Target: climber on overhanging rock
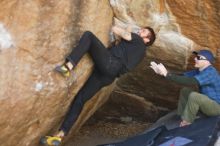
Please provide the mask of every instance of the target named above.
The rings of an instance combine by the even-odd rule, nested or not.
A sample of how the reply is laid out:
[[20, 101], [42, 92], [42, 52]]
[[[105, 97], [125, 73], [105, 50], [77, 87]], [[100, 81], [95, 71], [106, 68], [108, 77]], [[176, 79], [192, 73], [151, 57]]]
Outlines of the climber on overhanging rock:
[[194, 89], [188, 88], [186, 87], [181, 90], [179, 98], [177, 114], [181, 116], [182, 121], [181, 121], [179, 126], [181, 127], [189, 125], [194, 121], [199, 110], [203, 113], [208, 116], [215, 116], [220, 115], [220, 76], [218, 72], [212, 65], [213, 61], [214, 63], [214, 58], [212, 53], [208, 50], [201, 50], [197, 52], [192, 52], [196, 55], [194, 59], [195, 61], [195, 65], [194, 65], [196, 69], [185, 73], [182, 75], [178, 75], [170, 73], [168, 73], [167, 69], [161, 63], [159, 64], [154, 63], [156, 62], [151, 62], [151, 66], [150, 66], [155, 72], [156, 73], [165, 77], [168, 79], [180, 84], [187, 85], [191, 85], [189, 86], [195, 85], [199, 87], [199, 92], [192, 90]]
[[94, 69], [91, 75], [84, 85], [77, 94], [73, 101], [65, 118], [58, 132], [55, 136], [46, 136], [41, 139], [41, 143], [51, 145], [55, 142], [55, 143], [60, 142], [63, 137], [68, 134], [69, 131], [77, 119], [86, 101], [90, 99], [103, 87], [112, 83], [114, 79], [136, 67], [139, 62], [144, 58], [146, 49], [154, 43], [156, 37], [153, 29], [149, 27], [141, 28], [137, 33], [133, 33], [125, 29], [121, 28], [115, 25], [112, 29], [113, 33], [118, 36], [121, 37], [121, 41], [117, 44], [107, 49], [102, 43], [92, 32], [86, 31], [82, 36], [78, 44], [72, 51], [68, 56], [64, 64], [55, 68], [55, 70], [65, 77], [70, 77], [70, 72], [77, 64], [84, 54], [88, 52], [91, 56], [94, 62]]

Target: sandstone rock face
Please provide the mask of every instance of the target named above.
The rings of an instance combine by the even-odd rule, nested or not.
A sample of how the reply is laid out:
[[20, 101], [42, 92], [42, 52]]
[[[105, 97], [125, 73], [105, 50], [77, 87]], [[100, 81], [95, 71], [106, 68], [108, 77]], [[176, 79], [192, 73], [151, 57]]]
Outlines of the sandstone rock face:
[[[0, 1], [0, 60], [0, 83], [1, 87], [0, 94], [0, 128], [1, 134], [0, 138], [2, 146], [11, 146], [15, 145], [26, 146], [31, 146], [38, 145], [39, 138], [50, 131], [53, 127], [57, 127], [67, 110], [69, 105], [77, 92], [86, 80], [92, 69], [92, 60], [87, 56], [84, 57], [75, 70], [72, 78], [68, 80], [55, 73], [53, 70], [56, 65], [63, 63], [66, 54], [71, 50], [78, 40], [83, 31], [90, 30], [94, 33], [107, 45], [108, 39], [108, 34], [112, 21], [112, 10], [107, 0], [95, 1], [97, 0], [51, 0], [47, 1], [37, 0], [35, 1], [15, 0], [9, 1]], [[100, 100], [100, 95], [93, 99], [93, 106], [87, 106], [84, 117], [90, 115], [100, 105], [106, 100]], [[108, 93], [106, 91], [104, 96], [102, 92], [102, 97], [107, 97]]]
[[[187, 1], [181, 0], [157, 0], [153, 1], [147, 0], [131, 0], [119, 1], [111, 0], [115, 16], [115, 23], [122, 25], [121, 22], [125, 25], [131, 24], [135, 26], [145, 26], [149, 25], [155, 29], [157, 33], [157, 39], [153, 46], [148, 49], [147, 56], [141, 64], [132, 72], [124, 76], [119, 80], [118, 85], [125, 93], [126, 96], [128, 92], [143, 97], [159, 105], [171, 108], [175, 108], [181, 86], [171, 83], [159, 76], [155, 75], [149, 67], [149, 62], [153, 60], [159, 62], [161, 62], [167, 66], [170, 71], [181, 72], [193, 66], [193, 60], [191, 56], [191, 51], [204, 48], [211, 49], [217, 59], [215, 65], [220, 70], [219, 62], [220, 64], [219, 51], [219, 28], [218, 30], [219, 22], [219, 14], [218, 10], [220, 6], [220, 2], [212, 0], [208, 1], [191, 0]], [[119, 98], [115, 94], [114, 98]]]
[[[167, 81], [153, 73], [149, 66], [149, 62], [152, 60], [164, 63], [171, 70], [182, 71], [193, 64], [189, 62], [191, 51], [203, 48], [210, 48], [217, 58], [216, 65], [220, 70], [220, 52], [218, 48], [220, 45], [219, 28], [219, 14], [220, 2], [213, 0], [208, 1], [192, 0], [122, 0], [50, 0], [46, 1], [40, 0], [31, 1], [21, 0], [0, 1], [0, 88], [0, 129], [1, 133], [0, 138], [2, 146], [12, 146], [16, 145], [25, 146], [33, 146], [38, 145], [39, 138], [43, 135], [54, 132], [62, 120], [74, 96], [86, 80], [91, 72], [93, 64], [89, 56], [85, 55], [75, 69], [70, 79], [65, 79], [53, 71], [54, 67], [58, 64], [62, 64], [65, 57], [76, 44], [83, 31], [90, 30], [94, 33], [103, 41], [106, 46], [109, 42], [109, 32], [112, 24], [124, 26], [131, 25], [135, 32], [139, 27], [150, 26], [156, 30], [157, 35], [157, 39], [154, 45], [148, 49], [147, 56], [139, 66], [135, 70], [119, 79], [117, 83], [120, 94], [113, 94], [113, 98], [117, 99], [121, 96], [125, 97], [131, 95], [142, 97], [161, 106], [173, 108], [175, 107], [180, 86]], [[106, 101], [108, 96], [113, 89], [115, 85], [114, 83], [110, 86], [105, 88], [87, 103], [79, 119], [74, 127], [72, 132], [76, 132], [85, 121]]]

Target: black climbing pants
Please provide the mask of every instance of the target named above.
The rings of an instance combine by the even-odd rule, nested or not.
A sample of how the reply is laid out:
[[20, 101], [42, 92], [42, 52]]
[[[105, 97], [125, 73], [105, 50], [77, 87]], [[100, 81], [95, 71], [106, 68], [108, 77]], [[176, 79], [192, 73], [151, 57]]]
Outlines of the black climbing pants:
[[79, 43], [73, 50], [67, 58], [67, 62], [68, 61], [72, 62], [72, 64], [77, 64], [83, 55], [88, 52], [91, 56], [94, 62], [94, 69], [91, 75], [88, 79], [84, 85], [77, 94], [75, 98], [72, 102], [70, 106], [69, 110], [60, 128], [60, 130], [64, 131], [65, 135], [68, 134], [69, 131], [77, 119], [86, 101], [87, 101], [93, 97], [101, 88], [112, 83], [116, 77], [118, 77], [123, 67], [122, 63], [110, 53], [110, 52], [99, 40], [95, 35], [88, 31], [86, 31], [82, 36], [79, 42]]

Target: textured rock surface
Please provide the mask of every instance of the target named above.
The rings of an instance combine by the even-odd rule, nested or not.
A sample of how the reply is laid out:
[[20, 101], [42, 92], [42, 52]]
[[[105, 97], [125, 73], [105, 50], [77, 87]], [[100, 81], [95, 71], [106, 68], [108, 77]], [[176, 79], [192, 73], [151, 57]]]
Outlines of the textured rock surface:
[[[114, 94], [112, 98], [126, 97], [135, 94], [159, 105], [170, 107], [175, 107], [179, 89], [179, 86], [166, 82], [163, 78], [156, 76], [149, 67], [149, 60], [155, 60], [163, 63], [172, 70], [174, 69], [180, 71], [192, 66], [189, 62], [191, 51], [205, 47], [211, 48], [213, 52], [218, 58], [216, 65], [220, 69], [219, 61], [220, 53], [216, 53], [220, 40], [218, 27], [220, 22], [219, 12], [220, 2], [213, 0], [208, 1], [192, 0], [125, 0], [52, 0], [45, 1], [41, 0], [32, 1], [19, 0], [2, 0], [0, 4], [0, 85], [0, 128], [1, 134], [0, 138], [2, 146], [11, 146], [15, 145], [28, 146], [38, 145], [38, 141], [41, 135], [55, 131], [54, 127], [58, 127], [70, 103], [74, 96], [86, 80], [92, 69], [92, 64], [91, 60], [87, 55], [83, 58], [74, 71], [74, 75], [68, 80], [61, 77], [57, 74], [53, 72], [55, 65], [61, 64], [68, 53], [76, 43], [84, 30], [92, 30], [107, 46], [109, 39], [108, 33], [112, 23], [123, 25], [132, 25], [135, 31], [138, 27], [151, 25], [157, 32], [157, 39], [154, 45], [149, 49], [147, 58], [132, 72], [124, 76], [119, 80], [118, 85], [122, 95]], [[75, 133], [90, 115], [107, 100], [108, 95], [114, 87], [114, 83], [111, 87], [107, 87], [95, 98], [89, 101], [84, 110], [77, 124], [73, 129]]]
[[[0, 23], [3, 26], [1, 32], [4, 32], [5, 36], [0, 36], [9, 42], [5, 44], [1, 43], [0, 60], [0, 84], [1, 88], [0, 93], [0, 130], [2, 133], [0, 137], [1, 145], [8, 146], [18, 145], [25, 146], [31, 146], [38, 145], [38, 141], [41, 136], [49, 132], [52, 128], [57, 126], [61, 120], [74, 96], [85, 81], [90, 73], [92, 68], [91, 60], [86, 55], [82, 60], [75, 70], [73, 77], [67, 80], [56, 74], [53, 70], [56, 65], [63, 63], [65, 55], [70, 51], [72, 47], [79, 38], [83, 31], [88, 29], [92, 31], [107, 45], [108, 39], [108, 32], [112, 23], [112, 10], [107, 0], [95, 1], [97, 0], [58, 0], [40, 1], [13, 0], [9, 1], [0, 1]], [[100, 105], [106, 100], [100, 100], [100, 95], [92, 100], [92, 107], [89, 103], [83, 115], [85, 117], [91, 114]], [[106, 99], [109, 92], [105, 92]], [[82, 122], [87, 118], [83, 118]]]
[[[220, 2], [213, 0], [208, 1], [192, 0], [187, 1], [183, 0], [157, 0], [153, 1], [149, 0], [134, 0], [116, 1], [112, 0], [112, 5], [114, 5], [114, 11], [117, 22], [119, 21], [140, 26], [151, 25], [157, 32], [157, 39], [153, 47], [151, 47], [147, 53], [147, 58], [132, 72], [124, 76], [119, 80], [118, 84], [122, 91], [131, 93], [145, 98], [157, 104], [169, 107], [174, 108], [178, 99], [178, 94], [180, 86], [167, 81], [161, 77], [154, 74], [149, 67], [149, 62], [153, 60], [164, 63], [171, 71], [174, 70], [177, 72], [186, 70], [188, 68], [192, 68], [193, 60], [191, 57], [191, 51], [203, 48], [210, 48], [217, 58], [215, 65], [220, 70], [220, 60], [218, 51], [219, 43], [219, 28], [218, 30], [219, 22], [219, 12]], [[114, 98], [119, 98], [116, 94]]]

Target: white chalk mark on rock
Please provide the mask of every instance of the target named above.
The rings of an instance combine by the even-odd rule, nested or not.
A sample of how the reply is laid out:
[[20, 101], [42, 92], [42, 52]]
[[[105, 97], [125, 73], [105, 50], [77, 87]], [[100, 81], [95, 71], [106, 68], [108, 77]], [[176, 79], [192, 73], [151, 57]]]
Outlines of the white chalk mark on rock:
[[4, 27], [3, 24], [0, 23], [0, 49], [2, 50], [7, 49], [13, 46], [13, 42], [10, 34]]

